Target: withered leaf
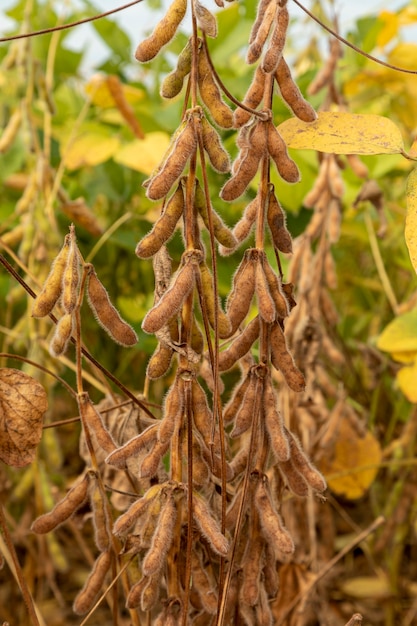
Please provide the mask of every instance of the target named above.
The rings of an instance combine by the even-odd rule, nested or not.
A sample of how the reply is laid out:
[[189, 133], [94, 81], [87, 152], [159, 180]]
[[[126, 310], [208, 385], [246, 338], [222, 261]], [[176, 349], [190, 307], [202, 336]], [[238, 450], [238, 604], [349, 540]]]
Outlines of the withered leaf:
[[19, 370], [8, 368], [0, 368], [0, 459], [9, 465], [16, 467], [22, 467], [32, 462], [42, 435], [42, 418], [48, 407], [47, 396], [43, 386], [30, 376]]

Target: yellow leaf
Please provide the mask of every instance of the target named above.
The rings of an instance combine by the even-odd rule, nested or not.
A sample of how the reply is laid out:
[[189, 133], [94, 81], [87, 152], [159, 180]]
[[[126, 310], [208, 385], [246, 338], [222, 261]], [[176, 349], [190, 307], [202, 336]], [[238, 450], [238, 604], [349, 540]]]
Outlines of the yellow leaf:
[[316, 121], [309, 123], [305, 123], [294, 117], [287, 120], [278, 126], [278, 130], [290, 148], [301, 149], [308, 149], [339, 154], [366, 154], [370, 155], [403, 153], [403, 142], [400, 130], [390, 119], [379, 115], [367, 114], [362, 115], [340, 112], [323, 111], [319, 113]]
[[320, 461], [319, 466], [327, 481], [330, 489], [338, 495], [342, 495], [351, 500], [361, 498], [373, 482], [377, 474], [382, 455], [380, 445], [370, 431], [366, 432], [364, 436], [360, 436], [348, 419], [342, 418], [339, 427], [338, 437], [334, 449], [333, 455], [328, 455]]
[[381, 576], [367, 577], [364, 576], [352, 578], [342, 582], [340, 586], [343, 592], [355, 598], [364, 599], [374, 598], [375, 599], [382, 599], [390, 597], [392, 594], [388, 579], [382, 575]]
[[68, 144], [68, 148], [64, 145], [63, 154], [66, 167], [70, 170], [76, 169], [85, 165], [90, 166], [95, 166], [104, 162], [113, 157], [120, 145], [119, 139], [110, 135], [92, 131], [87, 131], [80, 135], [73, 141]]
[[166, 152], [170, 144], [170, 138], [168, 134], [160, 131], [146, 133], [145, 139], [141, 140], [137, 139], [123, 146], [114, 157], [115, 161], [130, 168], [143, 173], [149, 176], [159, 164]]
[[392, 359], [400, 363], [407, 364], [413, 363], [416, 358], [417, 358], [417, 351], [411, 351], [407, 352], [403, 351], [405, 352], [391, 352], [391, 355]]
[[405, 238], [411, 261], [416, 273], [417, 271], [417, 168], [411, 172], [408, 178], [406, 188], [406, 195], [407, 211], [405, 227]]
[[398, 316], [391, 322], [387, 325], [377, 340], [377, 347], [381, 350], [392, 353], [414, 353], [417, 349], [417, 310], [414, 310]]
[[417, 359], [412, 365], [401, 368], [397, 374], [397, 382], [399, 387], [406, 397], [410, 402], [417, 403]]
[[378, 20], [384, 23], [383, 27], [378, 34], [377, 39], [377, 46], [383, 47], [393, 39], [398, 34], [399, 28], [399, 19], [397, 15], [389, 11], [383, 11], [378, 15]]
[[[95, 75], [85, 87], [86, 93], [90, 96], [92, 103], [102, 108], [111, 108], [117, 106], [113, 96], [110, 91], [108, 81], [108, 77], [104, 75]], [[143, 90], [127, 85], [123, 85], [123, 95], [127, 102], [131, 104], [138, 102], [143, 101], [145, 94]]]

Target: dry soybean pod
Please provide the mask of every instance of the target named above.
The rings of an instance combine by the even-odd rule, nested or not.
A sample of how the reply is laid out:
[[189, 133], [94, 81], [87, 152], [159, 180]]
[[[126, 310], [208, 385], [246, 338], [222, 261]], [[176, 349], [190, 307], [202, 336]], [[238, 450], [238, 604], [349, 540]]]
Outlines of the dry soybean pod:
[[217, 520], [213, 516], [207, 503], [199, 493], [194, 492], [193, 496], [193, 517], [201, 533], [208, 541], [213, 550], [221, 556], [226, 556], [229, 549], [229, 543], [221, 531]]
[[155, 574], [161, 570], [165, 562], [167, 554], [172, 542], [174, 533], [174, 528], [177, 516], [176, 504], [172, 492], [169, 492], [166, 497], [166, 501], [162, 506], [161, 512], [158, 521], [152, 540], [151, 546], [145, 556], [142, 565], [142, 571], [147, 577]]
[[296, 117], [305, 122], [312, 122], [317, 119], [317, 115], [313, 107], [304, 99], [298, 86], [292, 77], [290, 69], [282, 55], [275, 71], [274, 76], [278, 85], [280, 93], [284, 101]]
[[192, 115], [188, 115], [184, 128], [174, 138], [171, 149], [167, 157], [158, 171], [146, 183], [146, 194], [149, 199], [154, 200], [159, 200], [166, 196], [174, 183], [181, 175], [190, 157], [195, 150], [197, 145], [197, 140], [194, 123]]
[[136, 255], [141, 258], [149, 258], [159, 251], [163, 244], [169, 240], [173, 234], [178, 221], [182, 215], [184, 210], [184, 193], [182, 184], [180, 183], [176, 190], [167, 203], [162, 214], [155, 223], [152, 229], [137, 245], [135, 251]]
[[107, 502], [106, 497], [99, 484], [98, 477], [94, 477], [89, 486], [89, 500], [93, 515], [93, 522], [95, 541], [97, 548], [102, 552], [109, 550], [111, 545], [110, 540], [110, 522]]
[[293, 462], [291, 458], [285, 461], [280, 461], [278, 465], [280, 470], [284, 476], [287, 482], [289, 489], [296, 495], [300, 497], [306, 497], [309, 492], [309, 487], [307, 482], [304, 477], [295, 467]]
[[184, 393], [181, 379], [177, 378], [172, 385], [167, 394], [164, 403], [163, 414], [163, 418], [160, 423], [158, 431], [158, 440], [162, 443], [168, 442], [171, 438], [176, 426], [179, 426], [178, 422], [180, 421], [184, 406]]
[[252, 518], [251, 532], [247, 542], [245, 551], [241, 561], [242, 573], [242, 580], [239, 593], [241, 602], [250, 606], [255, 606], [258, 601], [260, 585], [261, 587], [260, 579], [262, 571], [262, 563], [265, 543], [258, 529], [258, 525]]
[[234, 418], [242, 402], [247, 389], [249, 385], [251, 380], [251, 375], [249, 371], [244, 377], [242, 381], [237, 384], [234, 389], [231, 397], [224, 410], [223, 419], [226, 424], [230, 423]]
[[276, 165], [279, 174], [286, 182], [293, 183], [299, 182], [300, 178], [300, 174], [297, 166], [293, 160], [289, 156], [285, 142], [271, 120], [267, 124], [267, 134], [268, 150]]
[[114, 466], [120, 469], [125, 469], [127, 459], [136, 454], [145, 447], [149, 446], [156, 440], [159, 423], [151, 425], [138, 435], [131, 439], [122, 446], [110, 454], [106, 459], [106, 463]]
[[[197, 380], [193, 377], [192, 384], [192, 392], [191, 405], [194, 423], [201, 435], [205, 445], [209, 450], [211, 441], [213, 416], [208, 404], [206, 395], [203, 389]], [[220, 448], [219, 436], [217, 432], [215, 434], [215, 448]]]
[[262, 256], [259, 256], [256, 263], [255, 276], [255, 290], [257, 297], [259, 313], [262, 319], [267, 323], [271, 323], [275, 320], [276, 314], [275, 304], [270, 292], [268, 282], [263, 267]]
[[[243, 104], [252, 109], [256, 109], [263, 100], [266, 75], [261, 66], [259, 65], [256, 69], [251, 83], [246, 93], [242, 102]], [[233, 116], [234, 126], [235, 128], [239, 128], [248, 122], [252, 114], [241, 108], [237, 108], [234, 112]]]
[[194, 0], [194, 7], [198, 25], [203, 32], [208, 36], [212, 38], [217, 38], [217, 20], [215, 16], [205, 7], [198, 2], [198, 0]]
[[209, 209], [211, 213], [213, 228], [213, 232], [214, 236], [220, 244], [228, 248], [236, 246], [237, 242], [229, 228], [225, 224], [222, 219], [213, 208], [210, 202], [210, 207], [207, 207], [205, 194], [198, 180], [196, 180], [196, 183], [194, 199], [194, 204], [202, 218], [205, 225], [208, 230], [210, 225], [208, 213]]
[[97, 321], [115, 342], [124, 346], [132, 346], [136, 344], [138, 340], [136, 333], [130, 325], [122, 319], [120, 315], [111, 302], [107, 291], [99, 279], [92, 264], [86, 264], [88, 271], [88, 286], [87, 293], [89, 305]]
[[261, 156], [252, 149], [248, 149], [242, 152], [242, 157], [238, 157], [239, 161], [239, 165], [236, 171], [230, 179], [225, 184], [221, 190], [219, 195], [225, 201], [230, 202], [237, 199], [244, 193], [251, 181], [256, 176], [261, 158]]
[[[271, 0], [259, 0], [257, 8], [257, 13], [255, 21], [253, 24], [249, 38], [249, 44], [253, 43], [256, 38], [259, 29], [263, 20], [265, 12], [268, 6], [271, 2]], [[272, 0], [273, 3], [276, 0]]]
[[160, 593], [161, 585], [162, 569], [156, 574], [147, 578], [147, 582], [143, 589], [140, 602], [142, 611], [149, 611], [157, 604]]
[[46, 280], [40, 293], [35, 300], [32, 311], [32, 317], [43, 317], [47, 315], [52, 311], [62, 292], [62, 282], [64, 273], [66, 266], [70, 248], [70, 234], [65, 236], [64, 244], [54, 261], [52, 265], [51, 270]]
[[169, 441], [164, 443], [160, 442], [156, 440], [150, 452], [143, 458], [140, 468], [140, 478], [153, 478], [157, 474], [159, 467], [162, 458], [169, 449]]
[[217, 595], [215, 586], [206, 567], [204, 567], [200, 554], [194, 549], [191, 554], [192, 584], [197, 592], [205, 611], [211, 615], [215, 615], [217, 608]]
[[182, 265], [174, 277], [170, 288], [165, 292], [161, 298], [147, 314], [142, 323], [142, 329], [149, 334], [154, 333], [163, 327], [166, 322], [178, 313], [185, 299], [194, 285], [194, 277], [195, 267], [192, 257], [183, 255]]
[[285, 429], [282, 417], [277, 408], [277, 398], [272, 383], [271, 378], [267, 376], [264, 384], [263, 405], [265, 424], [266, 429], [269, 436], [272, 450], [277, 460], [281, 462], [286, 461], [290, 458], [290, 450], [288, 438]]
[[172, 347], [159, 341], [157, 348], [151, 356], [147, 365], [146, 374], [149, 379], [155, 380], [165, 375], [170, 368], [174, 351]]
[[167, 12], [160, 22], [156, 25], [152, 34], [138, 45], [135, 54], [135, 58], [140, 62], [147, 62], [156, 56], [163, 46], [167, 44], [174, 36], [178, 27], [185, 15], [187, 6], [187, 0], [173, 0], [168, 8]]
[[216, 130], [203, 115], [201, 122], [203, 146], [208, 155], [210, 163], [215, 171], [222, 173], [228, 173], [231, 168], [230, 157], [222, 144], [220, 136]]
[[91, 476], [91, 474], [87, 472], [81, 481], [71, 488], [63, 499], [55, 505], [51, 511], [37, 518], [33, 523], [31, 527], [32, 531], [38, 534], [44, 534], [49, 532], [70, 518], [77, 509], [86, 501], [88, 494], [88, 487]]
[[258, 379], [255, 373], [251, 373], [250, 377], [250, 381], [245, 393], [243, 400], [235, 416], [234, 427], [230, 435], [233, 438], [238, 437], [248, 430], [251, 426], [253, 421], [255, 406], [259, 389]]
[[266, 476], [263, 476], [258, 482], [254, 496], [254, 503], [257, 509], [259, 516], [261, 525], [266, 541], [283, 553], [291, 555], [294, 551], [294, 543], [289, 533], [284, 527], [280, 516], [276, 511], [273, 505]]
[[283, 253], [292, 253], [292, 239], [290, 234], [286, 227], [286, 223], [285, 214], [275, 194], [273, 185], [270, 185], [270, 190], [268, 198], [267, 219], [273, 242], [276, 248]]
[[283, 51], [286, 39], [286, 35], [289, 23], [289, 15], [287, 5], [285, 5], [279, 6], [275, 18], [275, 24], [268, 44], [268, 48], [264, 56], [262, 63], [262, 68], [267, 73], [273, 73], [277, 67]]
[[233, 289], [227, 301], [226, 312], [230, 320], [232, 328], [233, 335], [248, 313], [255, 290], [255, 265], [251, 255], [253, 251], [247, 250], [243, 258], [233, 279]]
[[58, 357], [65, 353], [69, 341], [73, 330], [73, 323], [74, 321], [72, 313], [67, 313], [61, 317], [56, 326], [49, 348], [50, 354], [54, 357]]
[[288, 385], [293, 391], [300, 392], [305, 389], [305, 379], [303, 375], [296, 365], [292, 356], [288, 349], [284, 333], [281, 328], [280, 324], [275, 322], [271, 327], [270, 341], [271, 349], [271, 362], [276, 369], [281, 371]]
[[[200, 277], [202, 288], [202, 298], [204, 302], [211, 327], [214, 328], [215, 312], [215, 306], [213, 282], [213, 278], [205, 262], [201, 262], [199, 266]], [[231, 332], [231, 327], [229, 319], [221, 308], [220, 303], [220, 299], [218, 299], [218, 330], [220, 338], [226, 338], [230, 336]]]
[[204, 43], [199, 51], [198, 60], [198, 85], [201, 98], [208, 110], [215, 123], [222, 128], [232, 128], [233, 124], [233, 112], [222, 99], [220, 90], [215, 80], [211, 66], [208, 57], [208, 52]]
[[112, 556], [111, 551], [107, 551], [101, 553], [94, 563], [93, 569], [87, 579], [82, 589], [78, 594], [73, 603], [73, 611], [78, 615], [83, 615], [91, 609], [104, 582], [106, 574], [110, 568]]
[[261, 55], [263, 47], [269, 34], [272, 24], [278, 8], [276, 0], [273, 0], [265, 6], [264, 11], [255, 35], [254, 37], [250, 36], [252, 40], [248, 49], [246, 59], [248, 64], [252, 64], [256, 62]]
[[70, 242], [67, 260], [62, 280], [62, 292], [61, 301], [63, 309], [67, 313], [72, 313], [76, 307], [78, 296], [78, 290], [80, 279], [80, 256], [75, 236], [75, 230], [73, 225], [70, 226]]
[[117, 536], [121, 536], [125, 535], [141, 516], [145, 514], [152, 499], [152, 498], [144, 496], [134, 502], [127, 511], [118, 517], [113, 527], [113, 534]]
[[117, 447], [110, 433], [105, 426], [101, 416], [90, 400], [87, 392], [82, 392], [77, 395], [77, 400], [82, 423], [87, 425], [88, 430], [93, 434], [100, 447], [108, 454], [110, 454], [115, 451]]
[[321, 492], [325, 491], [327, 487], [325, 479], [319, 471], [311, 464], [300, 443], [292, 433], [286, 429], [290, 445], [291, 457], [294, 466], [302, 475], [311, 487], [317, 491]]
[[258, 338], [260, 329], [259, 316], [256, 316], [234, 340], [227, 349], [220, 353], [219, 358], [219, 370], [222, 372], [231, 369], [250, 349], [252, 345], [256, 340]]
[[289, 315], [289, 306], [286, 298], [283, 292], [280, 279], [271, 266], [266, 256], [263, 259], [263, 267], [271, 295], [274, 301], [278, 317], [283, 319]]
[[219, 246], [219, 253], [223, 256], [227, 256], [233, 253], [239, 245], [245, 241], [249, 236], [253, 228], [258, 211], [259, 201], [259, 196], [257, 195], [246, 207], [241, 219], [236, 223], [232, 230], [233, 235], [234, 235], [238, 245], [233, 248], [226, 248], [223, 246]]

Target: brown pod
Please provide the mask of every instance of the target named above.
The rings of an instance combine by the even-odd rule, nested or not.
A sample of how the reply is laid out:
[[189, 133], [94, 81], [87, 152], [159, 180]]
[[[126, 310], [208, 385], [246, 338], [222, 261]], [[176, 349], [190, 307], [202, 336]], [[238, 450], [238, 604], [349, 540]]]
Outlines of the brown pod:
[[170, 288], [165, 292], [161, 298], [147, 314], [142, 323], [142, 329], [147, 333], [154, 333], [163, 327], [172, 317], [178, 313], [185, 299], [194, 285], [194, 278], [195, 266], [193, 262], [193, 257], [183, 257], [182, 265], [174, 277]]
[[[149, 497], [145, 495], [134, 502], [127, 511], [118, 517], [113, 527], [113, 534], [117, 536], [121, 536], [125, 535], [141, 516], [145, 514], [153, 498]], [[156, 486], [151, 487], [153, 490]]]
[[[192, 381], [192, 392], [191, 405], [194, 423], [201, 436], [205, 445], [209, 450], [212, 438], [212, 432], [213, 416], [208, 404], [206, 395], [203, 389], [195, 378]], [[214, 447], [216, 453], [220, 448], [220, 442], [218, 433], [216, 430], [214, 436]]]
[[32, 523], [31, 530], [38, 534], [44, 534], [49, 532], [70, 518], [77, 509], [86, 501], [88, 494], [88, 486], [91, 474], [87, 473], [80, 482], [70, 489], [64, 498], [59, 502], [55, 506], [51, 511], [39, 517]]
[[132, 346], [136, 344], [138, 340], [136, 333], [130, 325], [122, 319], [118, 312], [111, 302], [107, 291], [97, 276], [94, 268], [91, 264], [89, 268], [88, 288], [87, 292], [89, 305], [97, 321], [116, 343], [125, 346]]
[[274, 598], [277, 596], [279, 588], [279, 579], [275, 554], [273, 549], [271, 545], [267, 543], [265, 546], [265, 560], [263, 570], [264, 583], [265, 589], [267, 593], [270, 598]]
[[303, 476], [295, 467], [293, 462], [291, 458], [286, 461], [279, 462], [279, 468], [284, 476], [287, 482], [289, 489], [296, 495], [300, 497], [306, 497], [309, 492], [309, 487], [307, 482]]
[[216, 614], [217, 608], [217, 595], [215, 585], [211, 579], [208, 569], [204, 567], [200, 554], [194, 549], [191, 554], [192, 586], [197, 592], [203, 607], [205, 611], [211, 615]]
[[169, 442], [175, 430], [180, 427], [181, 418], [184, 410], [184, 393], [181, 379], [176, 379], [169, 390], [164, 403], [163, 416], [158, 431], [158, 440], [162, 443]]
[[322, 475], [311, 463], [302, 448], [301, 444], [291, 432], [287, 430], [287, 434], [290, 444], [291, 460], [294, 466], [313, 489], [320, 492], [325, 491], [327, 487], [325, 479]]
[[146, 235], [141, 240], [137, 245], [135, 251], [136, 255], [141, 258], [149, 258], [159, 251], [163, 244], [167, 242], [172, 236], [178, 221], [183, 213], [185, 204], [184, 199], [184, 193], [182, 184], [180, 183], [176, 190], [167, 203], [162, 214], [155, 223], [151, 231]]
[[149, 577], [143, 576], [139, 581], [132, 585], [129, 591], [126, 601], [126, 608], [131, 609], [140, 607], [141, 603], [142, 592], [149, 581]]
[[257, 626], [273, 626], [274, 622], [274, 619], [271, 608], [270, 603], [264, 584], [261, 584], [259, 590], [259, 595], [258, 602], [255, 609], [256, 622]]
[[278, 85], [281, 95], [284, 101], [296, 117], [305, 122], [312, 122], [317, 119], [317, 115], [313, 107], [304, 99], [298, 86], [292, 77], [291, 72], [283, 56], [281, 56], [277, 67], [274, 76]]
[[[213, 278], [207, 265], [203, 262], [199, 266], [200, 278], [201, 280], [202, 292], [201, 296], [205, 306], [209, 322], [212, 328], [215, 329], [215, 303], [213, 283]], [[231, 327], [229, 319], [221, 308], [219, 297], [218, 299], [218, 319], [217, 317], [219, 337], [222, 338], [226, 338], [230, 336], [231, 332]]]
[[173, 348], [161, 342], [160, 342], [151, 357], [147, 365], [146, 374], [149, 379], [155, 380], [165, 375], [170, 368], [174, 352]]
[[122, 469], [126, 469], [126, 463], [127, 459], [136, 454], [142, 449], [151, 445], [156, 440], [159, 423], [151, 425], [141, 433], [133, 438], [110, 454], [106, 459], [106, 463]]
[[286, 461], [290, 458], [290, 451], [289, 442], [285, 430], [282, 417], [277, 408], [277, 398], [270, 377], [266, 377], [264, 384], [263, 405], [263, 409], [266, 429], [270, 440], [272, 450], [277, 460], [281, 462]]
[[293, 391], [300, 392], [305, 389], [305, 379], [303, 375], [295, 364], [294, 360], [288, 348], [284, 334], [279, 323], [274, 323], [271, 327], [270, 341], [271, 349], [271, 362], [276, 369], [281, 371], [288, 385]]
[[232, 395], [224, 410], [223, 417], [225, 424], [230, 423], [234, 419], [235, 415], [239, 408], [242, 402], [247, 389], [250, 383], [251, 377], [250, 373], [247, 373], [241, 382], [237, 384], [233, 391]]
[[[273, 0], [263, 7], [263, 12], [262, 16], [257, 15], [262, 18], [257, 25], [258, 19], [255, 22], [254, 27], [251, 34], [250, 37], [250, 44], [247, 53], [246, 59], [248, 64], [252, 64], [256, 62], [261, 55], [263, 47], [269, 34], [271, 27], [277, 11], [277, 2]], [[260, 7], [265, 4], [267, 3], [260, 3]]]
[[219, 371], [222, 372], [231, 369], [250, 349], [252, 345], [259, 336], [260, 327], [259, 316], [256, 316], [236, 338], [227, 349], [220, 353], [219, 358]]
[[97, 477], [89, 483], [89, 500], [93, 515], [93, 521], [95, 541], [97, 548], [102, 552], [109, 550], [111, 545], [110, 528], [110, 521], [108, 509], [108, 503], [105, 495], [100, 488]]
[[193, 484], [200, 486], [206, 485], [209, 481], [211, 475], [209, 465], [204, 458], [203, 449], [203, 443], [200, 436], [194, 432], [193, 435], [192, 449], [193, 455]]
[[249, 38], [249, 44], [251, 44], [256, 38], [259, 29], [263, 21], [266, 9], [271, 2], [271, 0], [259, 0], [257, 8], [257, 13], [255, 21], [252, 26], [251, 31]]
[[167, 44], [174, 36], [178, 27], [185, 15], [187, 6], [187, 0], [173, 0], [168, 8], [167, 12], [160, 22], [156, 25], [154, 30], [151, 35], [139, 44], [135, 53], [135, 58], [140, 62], [145, 62], [149, 61], [156, 56], [163, 46]]
[[67, 313], [72, 313], [76, 307], [78, 296], [78, 290], [80, 279], [80, 256], [75, 237], [75, 232], [73, 224], [70, 229], [70, 243], [67, 260], [62, 280], [62, 292], [61, 301], [63, 309]]
[[253, 372], [250, 376], [250, 381], [242, 402], [235, 416], [234, 427], [230, 435], [233, 438], [238, 437], [248, 430], [251, 426], [254, 418], [255, 410], [255, 406], [260, 387], [260, 380]]
[[274, 301], [271, 295], [267, 279], [263, 267], [262, 258], [258, 257], [256, 264], [255, 277], [255, 290], [257, 297], [259, 313], [262, 319], [267, 323], [272, 323], [276, 317], [276, 311]]
[[222, 246], [219, 247], [220, 255], [227, 256], [235, 251], [239, 244], [243, 243], [249, 236], [255, 223], [258, 212], [259, 202], [259, 196], [257, 195], [246, 207], [241, 219], [237, 222], [232, 230], [232, 232], [238, 244], [238, 245], [233, 248], [226, 248]]
[[163, 457], [169, 449], [169, 442], [163, 443], [156, 441], [153, 446], [149, 453], [143, 458], [140, 468], [140, 478], [153, 478], [158, 472], [159, 466], [161, 462]]
[[278, 317], [283, 319], [289, 315], [289, 304], [283, 292], [281, 280], [270, 265], [266, 255], [263, 260], [263, 267], [267, 281], [270, 293], [274, 301]]
[[200, 29], [208, 36], [212, 38], [217, 38], [217, 20], [215, 16], [205, 7], [198, 2], [198, 0], [195, 0], [194, 3], [195, 14], [197, 19], [197, 23]]
[[70, 235], [68, 234], [65, 238], [63, 246], [52, 264], [51, 270], [46, 280], [40, 293], [35, 300], [32, 311], [32, 317], [43, 317], [47, 315], [51, 312], [58, 300], [62, 292], [62, 285], [63, 277], [66, 266], [70, 248]]
[[212, 70], [208, 59], [206, 46], [202, 46], [199, 52], [198, 59], [198, 85], [201, 98], [208, 110], [215, 123], [222, 128], [232, 128], [233, 124], [233, 115], [232, 111], [225, 103], [222, 99], [219, 88], [214, 78]]
[[173, 539], [175, 523], [177, 518], [177, 511], [175, 501], [171, 491], [167, 496], [166, 500], [162, 507], [157, 526], [153, 536], [151, 545], [143, 560], [142, 567], [142, 571], [147, 577], [155, 574], [161, 570], [165, 562], [167, 554]]
[[110, 568], [112, 557], [111, 551], [106, 551], [101, 553], [94, 563], [94, 566], [82, 589], [78, 594], [73, 603], [73, 611], [78, 615], [84, 615], [91, 609], [103, 585], [107, 573]]
[[200, 494], [194, 492], [193, 503], [193, 517], [201, 533], [208, 541], [213, 550], [221, 556], [226, 556], [229, 549], [229, 543], [226, 538], [221, 532], [219, 524], [212, 514], [207, 503]]
[[288, 531], [284, 528], [281, 517], [276, 511], [273, 505], [266, 476], [259, 480], [255, 490], [254, 499], [254, 503], [258, 512], [262, 530], [266, 540], [276, 549], [286, 554], [292, 554], [294, 551], [294, 543]]
[[290, 234], [286, 227], [286, 223], [285, 214], [281, 206], [276, 197], [273, 185], [271, 185], [268, 199], [267, 218], [268, 226], [269, 226], [273, 242], [276, 248], [283, 253], [292, 253], [292, 239]]
[[[242, 102], [243, 104], [252, 109], [256, 109], [263, 100], [266, 75], [261, 66], [258, 66], [255, 71], [252, 81], [246, 93]], [[241, 108], [237, 108], [234, 112], [233, 117], [234, 127], [237, 128], [241, 127], [248, 122], [251, 116], [251, 113]]]
[[228, 202], [235, 200], [243, 194], [252, 180], [255, 176], [258, 170], [259, 164], [261, 159], [261, 155], [257, 154], [253, 149], [249, 149], [243, 152], [242, 156], [239, 160], [239, 166], [234, 174], [225, 184], [222, 188], [219, 195], [222, 199]]
[[54, 357], [58, 357], [65, 353], [73, 330], [73, 314], [67, 313], [61, 317], [56, 326], [55, 331], [49, 346], [49, 352]]
[[147, 578], [147, 584], [145, 584], [141, 595], [141, 602], [140, 602], [142, 611], [150, 611], [157, 603], [159, 598], [161, 586], [162, 569], [158, 573], [153, 576]]
[[232, 334], [234, 334], [239, 326], [246, 316], [249, 310], [255, 290], [255, 263], [251, 256], [251, 250], [247, 250], [242, 261], [239, 266], [237, 271], [234, 276], [233, 281], [233, 289], [227, 300], [226, 311], [231, 323], [232, 329]]
[[259, 591], [261, 584], [260, 580], [262, 571], [262, 565], [265, 542], [259, 532], [252, 532], [250, 537], [247, 542], [245, 552], [243, 556], [241, 564], [242, 570], [242, 580], [240, 588], [240, 596], [241, 602], [250, 606], [254, 606], [258, 603]]
[[19, 106], [12, 114], [6, 126], [3, 130], [2, 134], [0, 138], [0, 152], [1, 154], [5, 152], [9, 149], [13, 142], [16, 137], [21, 125], [22, 121], [22, 110]]
[[203, 144], [204, 148], [207, 153], [210, 162], [214, 170], [220, 173], [228, 173], [231, 168], [230, 156], [224, 148], [222, 144], [221, 139], [218, 133], [205, 117], [202, 117], [201, 123]]
[[309, 95], [313, 95], [317, 93], [327, 84], [332, 80], [335, 71], [341, 54], [341, 43], [335, 38], [331, 38], [330, 43], [330, 54], [325, 64], [321, 68], [314, 79], [310, 84], [307, 91]]
[[300, 174], [297, 166], [293, 160], [289, 156], [287, 150], [287, 146], [272, 121], [267, 123], [267, 134], [268, 150], [276, 165], [279, 174], [286, 182], [293, 183], [299, 182], [300, 178]]
[[156, 174], [151, 177], [146, 183], [146, 194], [149, 199], [154, 200], [159, 200], [166, 196], [174, 183], [181, 175], [190, 157], [195, 150], [197, 145], [197, 138], [193, 119], [190, 115], [181, 131], [174, 136], [170, 151], [167, 157]]
[[210, 210], [214, 237], [216, 238], [219, 243], [226, 247], [233, 247], [237, 245], [237, 242], [230, 229], [226, 226], [221, 218], [213, 208], [211, 204], [207, 207], [205, 194], [197, 179], [196, 183], [194, 199], [194, 206], [198, 211], [202, 218], [204, 223], [208, 230], [210, 229], [210, 224], [208, 211]]
[[86, 425], [90, 433], [94, 435], [100, 447], [108, 454], [110, 454], [115, 451], [117, 447], [110, 433], [105, 426], [101, 416], [90, 400], [87, 392], [82, 392], [77, 395], [77, 400], [82, 423], [84, 425]]
[[263, 70], [267, 73], [271, 73], [275, 71], [282, 55], [286, 39], [286, 35], [289, 23], [289, 15], [287, 5], [285, 4], [279, 7], [275, 17], [275, 23], [270, 40], [269, 41], [268, 48], [263, 58], [262, 65]]

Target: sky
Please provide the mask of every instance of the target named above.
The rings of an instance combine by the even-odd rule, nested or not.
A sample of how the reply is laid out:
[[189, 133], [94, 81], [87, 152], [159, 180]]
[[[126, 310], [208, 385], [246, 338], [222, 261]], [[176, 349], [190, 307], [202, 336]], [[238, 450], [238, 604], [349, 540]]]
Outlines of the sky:
[[[358, 18], [367, 14], [373, 14], [382, 10], [394, 10], [407, 4], [407, 0], [335, 0], [335, 5], [339, 15], [341, 33], [345, 34]], [[112, 16], [131, 37], [132, 42], [138, 42], [148, 25], [156, 23], [157, 17], [154, 11], [150, 11], [145, 0], [143, 4], [136, 5]], [[92, 68], [107, 56], [105, 48], [96, 38], [91, 26], [83, 25], [74, 30], [67, 40], [67, 44], [78, 50], [87, 47], [89, 51], [87, 55], [87, 62], [85, 70], [88, 74]], [[2, 33], [13, 24], [2, 12], [9, 7], [14, 5], [17, 0], [0, 0], [0, 32]], [[94, 4], [100, 12], [104, 12], [122, 5], [129, 0], [94, 0]], [[295, 18], [299, 15], [305, 16], [296, 4], [292, 4], [290, 11], [291, 16]], [[72, 3], [82, 6], [80, 0], [57, 1], [57, 6], [64, 6]], [[202, 0], [207, 7], [215, 7], [214, 0]], [[304, 0], [305, 7], [310, 8], [311, 0]], [[166, 6], [170, 0], [163, 0]]]

